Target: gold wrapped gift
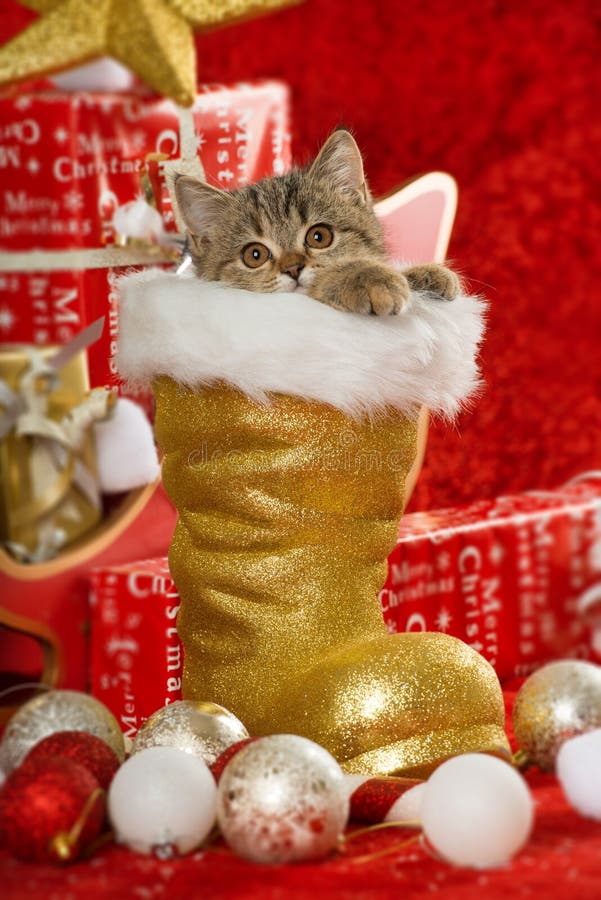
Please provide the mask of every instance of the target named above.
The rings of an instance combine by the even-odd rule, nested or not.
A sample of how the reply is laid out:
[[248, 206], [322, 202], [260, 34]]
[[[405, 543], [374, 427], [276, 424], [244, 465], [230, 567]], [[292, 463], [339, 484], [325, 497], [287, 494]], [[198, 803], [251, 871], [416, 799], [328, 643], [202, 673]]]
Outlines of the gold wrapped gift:
[[337, 312], [299, 295], [252, 295], [170, 275], [143, 273], [122, 281], [120, 371], [132, 380], [153, 380], [157, 407], [155, 433], [164, 453], [163, 482], [180, 515], [168, 558], [182, 600], [178, 626], [185, 650], [184, 695], [221, 704], [241, 719], [251, 733], [293, 732], [311, 738], [329, 749], [349, 772], [426, 774], [443, 759], [464, 751], [483, 751], [509, 756], [500, 686], [491, 665], [461, 641], [441, 634], [387, 635], [378, 599], [410, 483], [419, 465], [425, 428], [420, 437], [418, 408], [426, 402], [449, 414], [477, 379], [474, 356], [481, 329], [479, 305], [473, 298], [461, 297], [452, 304], [436, 304], [416, 296], [407, 316], [383, 321]]
[[58, 348], [35, 348], [27, 346], [1, 345], [0, 350], [0, 540], [15, 557], [22, 561], [37, 562], [52, 556], [95, 526], [101, 515], [100, 499], [97, 492], [93, 435], [89, 427], [93, 420], [106, 416], [107, 404], [106, 391], [89, 393], [86, 355], [82, 351], [69, 360], [58, 370], [50, 364]]

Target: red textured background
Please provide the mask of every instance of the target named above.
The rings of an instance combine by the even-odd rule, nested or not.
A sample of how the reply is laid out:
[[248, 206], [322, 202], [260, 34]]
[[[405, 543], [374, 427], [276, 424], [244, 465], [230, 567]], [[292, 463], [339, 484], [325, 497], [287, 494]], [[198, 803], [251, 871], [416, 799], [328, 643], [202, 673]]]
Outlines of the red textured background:
[[[281, 77], [293, 87], [294, 145], [298, 159], [306, 159], [335, 125], [342, 123], [353, 129], [364, 154], [373, 190], [382, 194], [418, 172], [441, 168], [457, 177], [461, 203], [449, 256], [491, 303], [490, 327], [483, 360], [488, 390], [475, 410], [461, 418], [455, 431], [438, 425], [432, 432], [426, 468], [416, 491], [413, 508], [441, 506], [522, 489], [552, 486], [601, 462], [601, 356], [598, 345], [601, 321], [598, 311], [601, 208], [597, 202], [601, 123], [599, 115], [599, 5], [593, 0], [554, 3], [547, 0], [412, 0], [366, 3], [332, 0], [310, 0], [276, 14], [203, 36], [198, 42], [200, 78], [205, 81], [228, 81], [262, 76]], [[30, 16], [6, 0], [2, 29], [7, 33]]]
[[598, 281], [601, 211], [594, 198], [598, 182], [601, 124], [595, 81], [600, 48], [594, 0], [559, 3], [537, 0], [440, 0], [364, 3], [341, 0], [312, 0], [270, 18], [204, 37], [199, 43], [201, 73], [210, 80], [268, 75], [284, 77], [293, 86], [294, 148], [300, 159], [313, 152], [331, 128], [341, 122], [353, 129], [365, 155], [367, 171], [375, 192], [385, 192], [415, 173], [442, 168], [458, 179], [461, 204], [449, 256], [491, 302], [490, 328], [483, 359], [488, 391], [475, 410], [461, 419], [455, 431], [437, 426], [432, 432], [426, 468], [417, 488], [413, 508], [441, 506], [516, 490], [557, 485], [572, 475], [601, 463], [601, 368]]

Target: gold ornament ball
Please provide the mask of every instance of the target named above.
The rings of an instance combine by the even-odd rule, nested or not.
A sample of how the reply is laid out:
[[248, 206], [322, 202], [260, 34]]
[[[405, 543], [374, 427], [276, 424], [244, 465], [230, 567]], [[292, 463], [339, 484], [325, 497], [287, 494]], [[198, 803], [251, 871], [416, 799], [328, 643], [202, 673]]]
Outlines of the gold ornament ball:
[[249, 737], [249, 733], [241, 722], [225, 708], [211, 702], [193, 701], [178, 701], [158, 710], [150, 716], [140, 729], [134, 741], [132, 754], [154, 746], [172, 746], [199, 757], [209, 766], [232, 744]]
[[515, 736], [519, 747], [529, 760], [544, 771], [553, 771], [560, 746], [568, 739], [601, 726], [601, 667], [582, 661], [565, 660], [547, 664], [529, 677], [518, 692], [513, 712], [513, 721]]
[[32, 747], [44, 738], [52, 734], [63, 731], [80, 731], [92, 734], [106, 742], [122, 763], [125, 755], [123, 735], [117, 721], [110, 711], [98, 700], [82, 692], [67, 690], [52, 690], [34, 698], [21, 707], [8, 723], [0, 748], [0, 766], [6, 774], [18, 767]]

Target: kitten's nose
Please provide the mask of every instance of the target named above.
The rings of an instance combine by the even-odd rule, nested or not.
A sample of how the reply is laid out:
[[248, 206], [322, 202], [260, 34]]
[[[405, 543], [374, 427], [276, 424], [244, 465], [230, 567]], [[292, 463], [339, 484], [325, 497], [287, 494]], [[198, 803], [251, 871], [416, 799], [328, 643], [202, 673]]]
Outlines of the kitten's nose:
[[304, 267], [302, 264], [295, 264], [285, 267], [283, 270], [283, 272], [289, 275], [293, 278], [298, 281], [300, 274]]

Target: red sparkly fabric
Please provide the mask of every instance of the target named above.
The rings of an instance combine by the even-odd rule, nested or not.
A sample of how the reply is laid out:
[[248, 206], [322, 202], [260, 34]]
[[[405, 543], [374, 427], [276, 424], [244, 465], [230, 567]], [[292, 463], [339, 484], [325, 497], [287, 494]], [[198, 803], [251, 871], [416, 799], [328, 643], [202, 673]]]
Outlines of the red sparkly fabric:
[[[483, 356], [487, 387], [483, 400], [452, 429], [438, 424], [432, 429], [427, 462], [413, 501], [413, 508], [438, 507], [525, 489], [553, 486], [601, 463], [601, 370], [598, 272], [601, 261], [601, 207], [598, 203], [600, 118], [598, 112], [599, 6], [592, 0], [551, 3], [546, 0], [444, 0], [362, 3], [334, 0], [309, 0], [280, 12], [198, 38], [200, 79], [223, 82], [266, 76], [288, 80], [293, 90], [295, 153], [306, 160], [332, 128], [341, 122], [355, 131], [375, 193], [383, 193], [423, 170], [444, 169], [458, 178], [460, 193], [459, 213], [449, 253], [459, 269], [491, 300], [490, 325]], [[0, 34], [8, 35], [33, 15], [7, 0], [0, 8]]]
[[460, 204], [449, 256], [491, 303], [488, 335], [483, 354], [486, 392], [472, 412], [461, 417], [456, 428], [437, 425], [432, 429], [426, 464], [411, 508], [433, 508], [525, 489], [556, 486], [581, 471], [601, 466], [601, 307], [598, 296], [598, 273], [601, 260], [599, 185], [601, 124], [598, 107], [599, 6], [592, 0], [551, 3], [546, 0], [410, 0], [369, 3], [309, 0], [296, 8], [199, 39], [199, 64], [202, 77], [219, 80], [265, 75], [281, 76], [293, 86], [294, 148], [300, 159], [307, 158], [336, 123], [351, 126], [364, 153], [367, 171], [376, 194], [386, 192], [409, 177], [430, 169], [445, 169], [459, 181]]
[[[63, 868], [15, 862], [0, 850], [0, 883], [2, 900], [38, 900], [41, 896], [57, 900], [128, 900], [133, 897], [184, 900], [195, 897], [217, 900], [332, 900], [366, 900], [435, 897], [455, 900], [504, 900], [508, 897], [550, 898], [557, 900], [598, 900], [601, 895], [601, 824], [582, 818], [568, 808], [554, 777], [536, 772], [528, 776], [536, 804], [536, 820], [533, 835], [527, 846], [511, 864], [499, 870], [481, 872], [455, 868], [431, 858], [419, 841], [378, 859], [365, 862], [364, 856], [377, 853], [405, 840], [408, 834], [395, 829], [366, 835], [349, 844], [346, 855], [318, 863], [271, 867], [256, 866], [235, 857], [223, 846], [179, 860], [164, 862], [140, 856], [113, 845], [97, 851], [92, 859]], [[507, 705], [510, 710], [515, 694], [506, 693]]]

